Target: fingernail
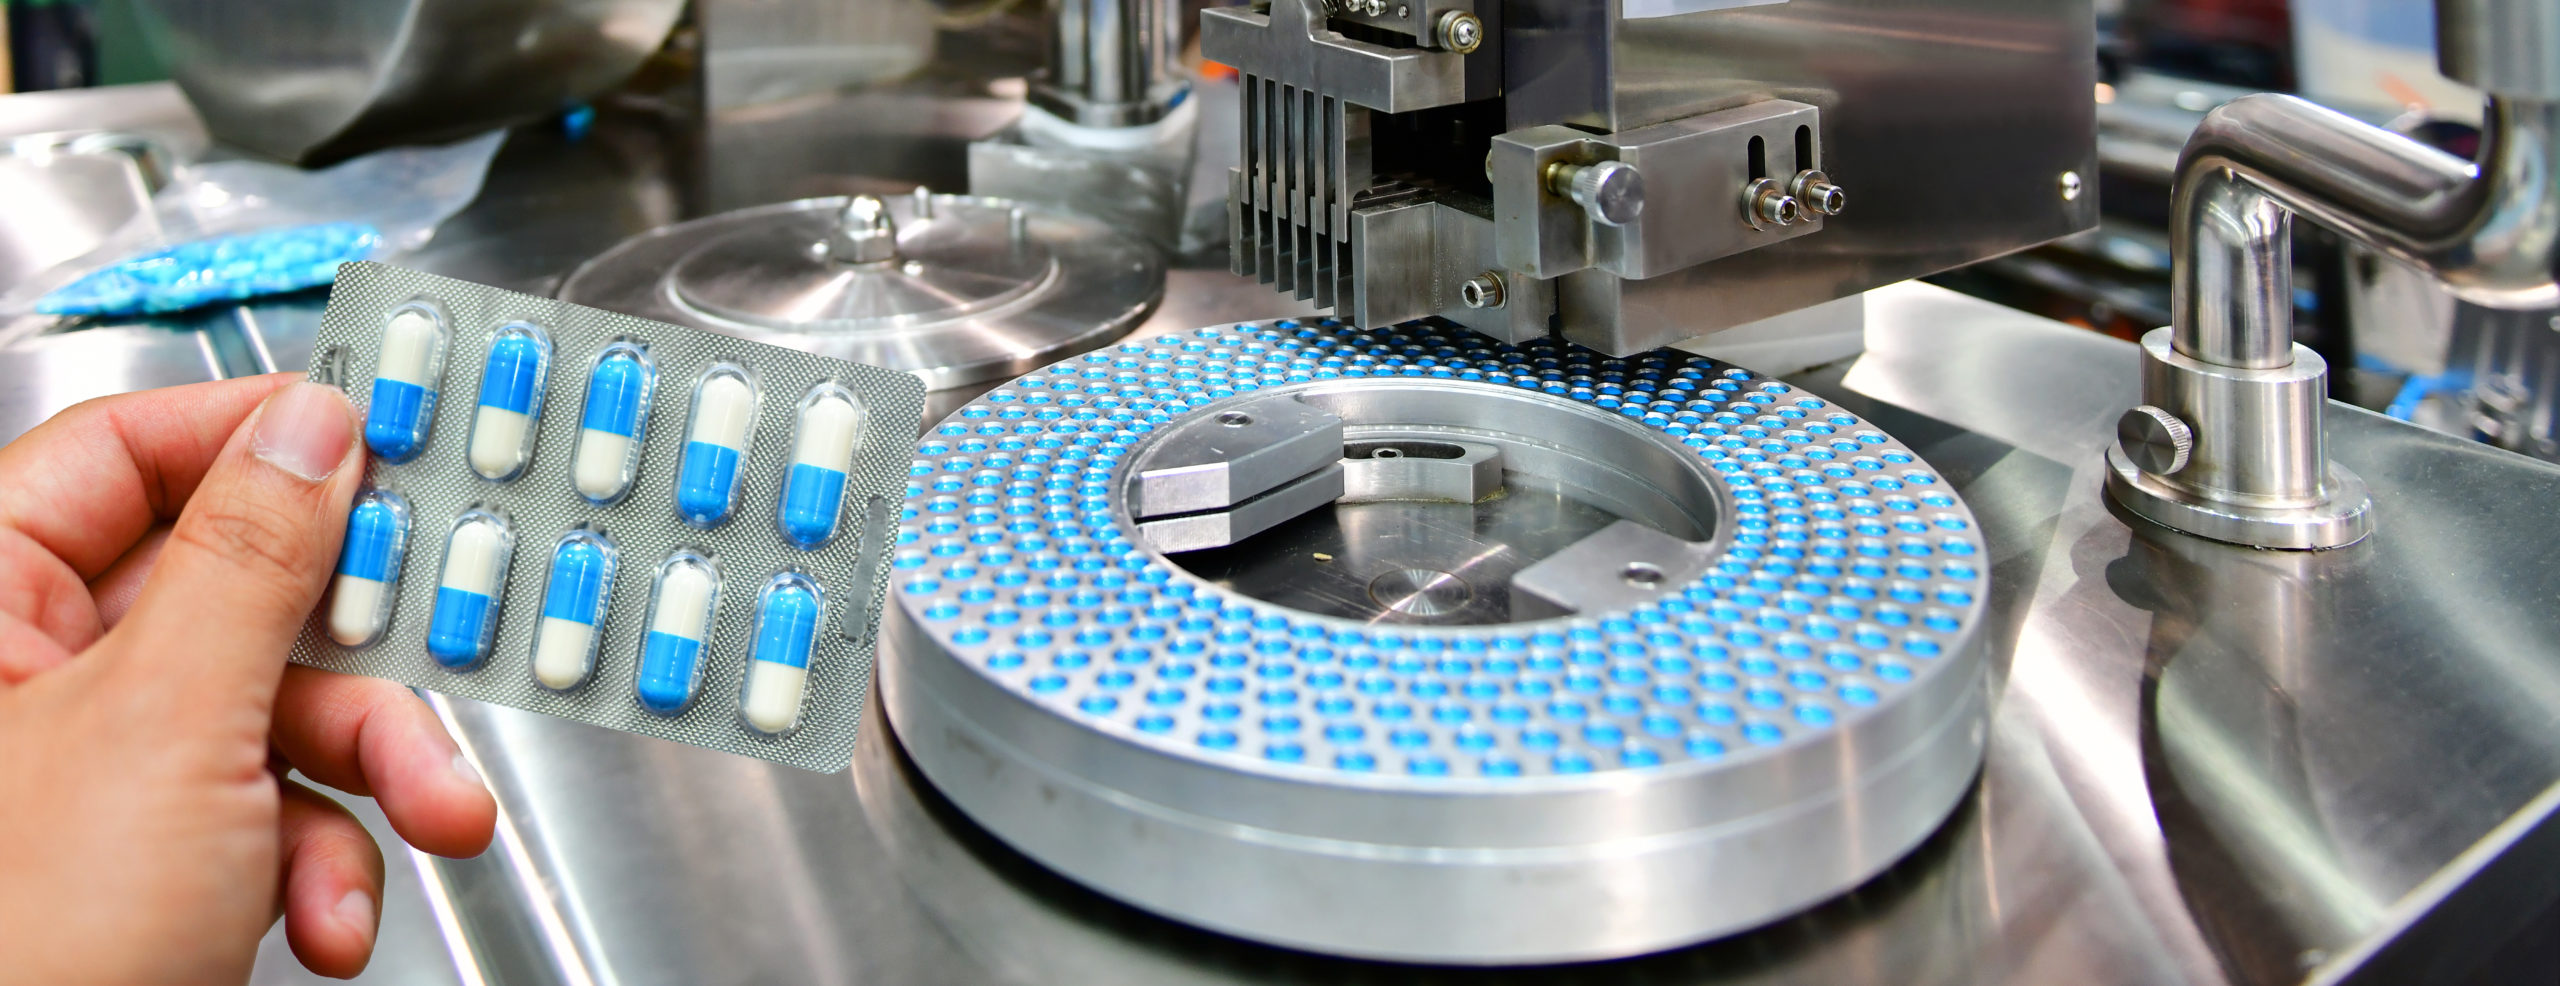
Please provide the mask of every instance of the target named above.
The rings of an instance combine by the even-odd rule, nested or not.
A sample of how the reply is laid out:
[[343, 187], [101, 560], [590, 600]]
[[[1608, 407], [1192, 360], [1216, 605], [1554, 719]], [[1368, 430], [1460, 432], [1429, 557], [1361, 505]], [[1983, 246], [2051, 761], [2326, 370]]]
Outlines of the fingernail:
[[337, 919], [345, 926], [368, 938], [374, 934], [375, 912], [372, 897], [363, 889], [354, 889], [345, 894], [335, 906], [334, 911]]
[[486, 786], [482, 776], [464, 755], [457, 752], [451, 762], [453, 772], [463, 781], [474, 788], [485, 790]]
[[287, 472], [314, 483], [326, 479], [339, 467], [353, 438], [353, 421], [347, 400], [334, 388], [310, 382], [297, 382], [272, 395], [261, 410], [251, 438], [253, 451], [259, 458]]

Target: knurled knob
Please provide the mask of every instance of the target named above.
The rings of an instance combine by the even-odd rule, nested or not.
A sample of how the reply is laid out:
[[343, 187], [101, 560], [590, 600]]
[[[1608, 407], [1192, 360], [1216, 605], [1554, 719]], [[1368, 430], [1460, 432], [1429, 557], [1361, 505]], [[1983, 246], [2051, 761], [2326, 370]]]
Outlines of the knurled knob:
[[2117, 427], [2119, 448], [2129, 461], [2146, 473], [2167, 476], [2183, 470], [2191, 460], [2194, 441], [2190, 426], [2170, 412], [2152, 405], [2141, 405], [2127, 411], [2120, 417]]

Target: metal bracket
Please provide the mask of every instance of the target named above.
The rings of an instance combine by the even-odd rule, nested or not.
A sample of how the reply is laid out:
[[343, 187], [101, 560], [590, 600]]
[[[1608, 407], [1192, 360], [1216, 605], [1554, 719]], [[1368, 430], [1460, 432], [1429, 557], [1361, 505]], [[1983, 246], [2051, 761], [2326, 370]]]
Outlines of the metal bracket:
[[1714, 559], [1711, 545], [1685, 541], [1639, 522], [1620, 520], [1517, 572], [1510, 582], [1512, 620], [1542, 619], [1574, 614], [1607, 612], [1650, 601], [1696, 577]]
[[1242, 8], [1211, 8], [1201, 12], [1201, 45], [1204, 56], [1244, 72], [1386, 113], [1402, 113], [1465, 102], [1468, 97], [1466, 56], [1453, 51], [1392, 48], [1350, 40], [1328, 26], [1322, 0], [1274, 0], [1266, 14]]
[[[1495, 137], [1488, 167], [1495, 192], [1496, 256], [1501, 265], [1542, 279], [1593, 269], [1628, 280], [1648, 279], [1823, 230], [1827, 213], [1791, 198], [1799, 176], [1822, 172], [1819, 109], [1805, 103], [1775, 99], [1601, 137], [1563, 126], [1532, 127]], [[1588, 168], [1614, 161], [1644, 175], [1641, 210], [1623, 221], [1600, 221], [1555, 188], [1555, 170]]]
[[1196, 417], [1154, 443], [1133, 466], [1127, 501], [1133, 517], [1142, 519], [1227, 509], [1339, 462], [1344, 442], [1344, 423], [1339, 417], [1287, 397], [1275, 397]]
[[1336, 502], [1357, 503], [1400, 501], [1431, 501], [1473, 503], [1501, 489], [1503, 460], [1498, 446], [1441, 440], [1374, 437], [1354, 439], [1344, 446], [1345, 490]]

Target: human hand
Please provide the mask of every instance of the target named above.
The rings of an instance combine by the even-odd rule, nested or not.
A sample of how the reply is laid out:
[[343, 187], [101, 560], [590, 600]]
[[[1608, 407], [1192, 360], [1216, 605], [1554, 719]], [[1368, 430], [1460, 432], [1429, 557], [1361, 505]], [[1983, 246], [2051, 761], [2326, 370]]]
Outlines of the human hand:
[[426, 705], [400, 685], [286, 665], [286, 655], [331, 574], [364, 461], [351, 408], [337, 390], [276, 375], [110, 397], [70, 409], [0, 450], [0, 984], [242, 982], [260, 937], [281, 913], [294, 954], [315, 973], [345, 977], [361, 972], [371, 954], [382, 892], [383, 857], [357, 819], [325, 795], [282, 777], [288, 767], [328, 787], [375, 798], [401, 838], [425, 851], [458, 857], [478, 854], [492, 837], [495, 802]]

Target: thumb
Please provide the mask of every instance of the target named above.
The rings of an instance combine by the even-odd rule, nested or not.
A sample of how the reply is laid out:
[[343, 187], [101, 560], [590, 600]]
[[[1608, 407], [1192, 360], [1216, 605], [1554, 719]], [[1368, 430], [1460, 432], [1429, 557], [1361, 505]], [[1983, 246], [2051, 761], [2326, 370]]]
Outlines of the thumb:
[[362, 475], [353, 416], [346, 398], [334, 387], [301, 381], [278, 390], [235, 432], [185, 506], [131, 610], [105, 640], [127, 659], [150, 664], [149, 672], [206, 697], [229, 692], [265, 701], [277, 686], [285, 655], [323, 592], [343, 536], [347, 510]]

